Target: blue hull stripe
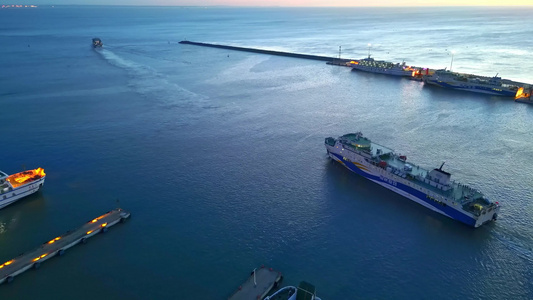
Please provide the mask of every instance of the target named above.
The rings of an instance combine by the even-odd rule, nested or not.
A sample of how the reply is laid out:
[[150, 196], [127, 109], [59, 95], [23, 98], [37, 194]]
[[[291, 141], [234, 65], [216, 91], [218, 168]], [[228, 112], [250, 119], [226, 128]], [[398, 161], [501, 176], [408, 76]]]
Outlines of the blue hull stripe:
[[401, 190], [416, 197], [420, 200], [442, 212], [454, 219], [462, 222], [466, 224], [474, 227], [476, 220], [471, 217], [460, 212], [450, 206], [444, 206], [432, 200], [428, 199], [426, 194], [420, 191], [396, 181], [393, 182], [397, 183], [394, 185], [389, 181], [385, 178], [385, 180], [378, 176], [372, 175], [365, 172], [360, 169], [354, 164], [350, 162], [343, 160], [343, 157], [337, 154], [330, 152], [332, 154], [344, 163], [345, 166], [352, 171], [366, 178], [381, 182], [387, 185]]

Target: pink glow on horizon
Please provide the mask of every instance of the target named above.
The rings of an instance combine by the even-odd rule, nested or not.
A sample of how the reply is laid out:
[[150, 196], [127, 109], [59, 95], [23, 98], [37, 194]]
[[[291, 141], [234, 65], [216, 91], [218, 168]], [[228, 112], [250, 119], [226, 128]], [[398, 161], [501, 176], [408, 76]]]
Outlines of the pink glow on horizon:
[[151, 5], [202, 6], [259, 6], [263, 7], [268, 6], [299, 7], [346, 7], [369, 6], [533, 6], [533, 0], [510, 0], [506, 1], [496, 0], [409, 0], [376, 0], [372, 1], [352, 0], [261, 0], [206, 0], [202, 1], [194, 0], [157, 0], [151, 1]]

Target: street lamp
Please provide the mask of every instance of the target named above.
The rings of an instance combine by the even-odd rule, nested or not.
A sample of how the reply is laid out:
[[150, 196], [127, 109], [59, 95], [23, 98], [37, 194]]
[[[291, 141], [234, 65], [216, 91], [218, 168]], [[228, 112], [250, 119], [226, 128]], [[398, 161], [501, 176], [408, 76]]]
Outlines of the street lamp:
[[453, 58], [455, 53], [456, 52], [452, 50], [451, 53], [451, 60], [450, 67], [450, 71], [452, 71], [453, 62]]

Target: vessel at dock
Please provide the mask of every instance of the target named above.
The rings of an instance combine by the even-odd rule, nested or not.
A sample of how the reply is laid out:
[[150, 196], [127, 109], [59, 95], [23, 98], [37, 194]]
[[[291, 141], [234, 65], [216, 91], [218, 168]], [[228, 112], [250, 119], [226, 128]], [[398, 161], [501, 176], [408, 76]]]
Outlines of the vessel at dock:
[[24, 197], [32, 194], [41, 189], [44, 184], [46, 174], [42, 168], [25, 171], [11, 175], [8, 175], [0, 170], [0, 209]]
[[322, 300], [316, 296], [316, 290], [315, 286], [307, 282], [303, 281], [297, 287], [291, 286], [287, 286], [280, 289], [268, 297], [264, 298], [264, 300]]
[[348, 65], [352, 67], [352, 70], [356, 70], [368, 72], [398, 76], [411, 77], [416, 69], [406, 65], [405, 62], [399, 63], [394, 63], [385, 61], [381, 61], [375, 60], [369, 56], [367, 58], [356, 61], [351, 61]]
[[424, 76], [424, 82], [433, 85], [465, 91], [511, 97], [515, 97], [519, 88], [518, 86], [511, 84], [507, 84], [503, 82], [502, 78], [497, 76], [489, 77], [467, 74], [458, 73], [443, 69], [444, 70], [438, 70], [431, 74]]
[[393, 150], [375, 143], [359, 132], [344, 135], [336, 139], [331, 137], [325, 138], [325, 145], [329, 156], [352, 171], [376, 183], [436, 212], [474, 227], [478, 227], [497, 218], [500, 207], [499, 203], [490, 201], [479, 191], [466, 185], [451, 180], [451, 174], [441, 169], [443, 165], [430, 171], [407, 161], [407, 156], [396, 154]]

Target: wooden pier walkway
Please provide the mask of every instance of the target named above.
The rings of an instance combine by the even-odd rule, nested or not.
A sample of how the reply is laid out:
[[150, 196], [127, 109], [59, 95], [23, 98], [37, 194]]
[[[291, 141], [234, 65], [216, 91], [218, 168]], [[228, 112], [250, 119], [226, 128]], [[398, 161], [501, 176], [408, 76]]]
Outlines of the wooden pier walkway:
[[86, 223], [77, 229], [64, 234], [44, 243], [36, 249], [29, 251], [0, 265], [0, 285], [4, 282], [10, 283], [16, 276], [31, 268], [38, 269], [41, 263], [57, 255], [61, 256], [69, 248], [80, 243], [86, 243], [87, 239], [101, 232], [106, 232], [108, 228], [120, 222], [123, 222], [130, 217], [130, 213], [118, 208], [94, 219]]
[[250, 277], [227, 299], [232, 300], [246, 300], [263, 299], [273, 288], [277, 287], [279, 283], [282, 279], [281, 273], [270, 268], [266, 268], [262, 265], [261, 268], [254, 269], [251, 273]]

